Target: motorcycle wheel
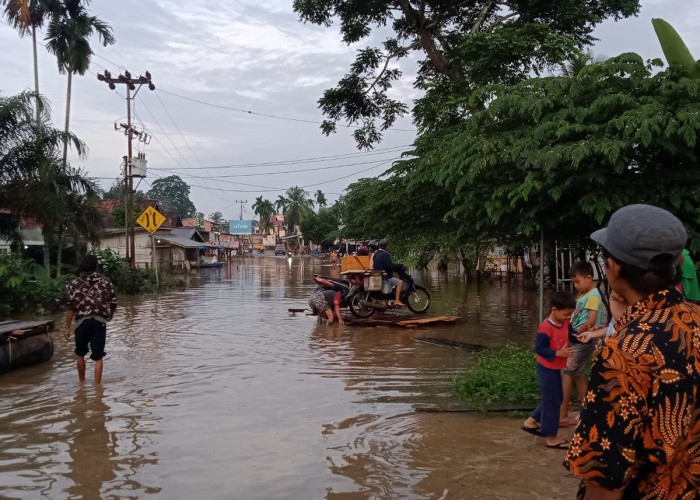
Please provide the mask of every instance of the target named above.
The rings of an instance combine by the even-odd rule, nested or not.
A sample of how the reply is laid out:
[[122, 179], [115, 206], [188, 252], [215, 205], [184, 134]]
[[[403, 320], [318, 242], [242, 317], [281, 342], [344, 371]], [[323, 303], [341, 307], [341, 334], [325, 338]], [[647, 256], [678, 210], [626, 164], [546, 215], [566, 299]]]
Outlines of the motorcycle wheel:
[[419, 285], [414, 285], [412, 291], [408, 294], [406, 303], [410, 311], [419, 314], [426, 313], [430, 306], [431, 300], [429, 293], [425, 288]]
[[350, 302], [350, 310], [353, 315], [359, 318], [368, 318], [375, 312], [374, 308], [365, 306], [360, 303], [361, 300], [366, 300], [369, 298], [369, 294], [365, 293], [365, 294], [358, 293], [353, 296]]

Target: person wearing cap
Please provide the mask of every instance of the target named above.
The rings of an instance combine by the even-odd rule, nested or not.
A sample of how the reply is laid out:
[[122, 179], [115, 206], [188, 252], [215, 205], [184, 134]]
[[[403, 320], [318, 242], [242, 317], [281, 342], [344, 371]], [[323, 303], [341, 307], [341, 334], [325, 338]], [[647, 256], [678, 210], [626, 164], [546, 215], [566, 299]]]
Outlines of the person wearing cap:
[[404, 268], [403, 264], [393, 263], [389, 253], [386, 250], [388, 243], [384, 238], [378, 242], [378, 248], [371, 258], [371, 265], [373, 270], [377, 270], [385, 272], [386, 276], [383, 280], [382, 293], [387, 294], [391, 292], [391, 289], [395, 287], [395, 296], [394, 305], [401, 307], [406, 305], [399, 299], [403, 288], [403, 281], [392, 276], [394, 271], [402, 271]]
[[676, 268], [687, 239], [687, 233], [681, 221], [668, 211], [650, 205], [630, 205], [620, 209], [611, 216], [607, 227], [592, 233], [591, 238], [601, 246], [609, 285], [629, 306], [615, 324], [615, 331], [605, 342], [597, 353], [580, 418], [564, 466], [583, 480], [577, 497], [585, 499], [696, 499], [700, 486], [700, 308], [688, 303], [674, 285], [677, 279]]

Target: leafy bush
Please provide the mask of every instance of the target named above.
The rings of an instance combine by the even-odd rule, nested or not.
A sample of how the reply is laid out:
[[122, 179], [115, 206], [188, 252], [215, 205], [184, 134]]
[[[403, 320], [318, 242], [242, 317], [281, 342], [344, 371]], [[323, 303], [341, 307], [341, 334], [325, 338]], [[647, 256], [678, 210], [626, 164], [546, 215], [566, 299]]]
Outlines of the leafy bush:
[[66, 300], [66, 285], [72, 276], [64, 276], [57, 278], [50, 278], [43, 267], [32, 260], [24, 258], [16, 254], [1, 254], [0, 259], [0, 316], [7, 316], [14, 313], [20, 313], [31, 310], [42, 310], [50, 312], [59, 310]]
[[173, 288], [180, 285], [172, 277], [160, 275], [160, 284], [156, 286], [156, 280], [155, 271], [151, 268], [139, 268], [131, 269], [127, 260], [121, 257], [115, 252], [110, 249], [105, 249], [101, 250], [93, 250], [93, 252], [98, 258], [100, 266], [100, 273], [109, 278], [112, 282], [118, 292], [131, 295], [152, 293]]
[[469, 405], [484, 409], [498, 405], [529, 404], [536, 405], [540, 398], [540, 394], [536, 371], [536, 361], [534, 352], [530, 349], [510, 344], [504, 347], [478, 353], [476, 363], [466, 374], [455, 381], [454, 390]]

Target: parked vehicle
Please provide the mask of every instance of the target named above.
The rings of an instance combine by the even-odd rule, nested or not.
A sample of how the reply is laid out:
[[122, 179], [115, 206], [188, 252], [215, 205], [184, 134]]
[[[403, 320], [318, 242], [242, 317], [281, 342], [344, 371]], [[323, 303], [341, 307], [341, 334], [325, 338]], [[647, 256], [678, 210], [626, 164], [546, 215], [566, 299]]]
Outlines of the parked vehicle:
[[[387, 294], [382, 293], [381, 289], [375, 290], [376, 286], [372, 287], [368, 287], [364, 284], [350, 297], [349, 304], [351, 313], [356, 316], [362, 318], [366, 318], [372, 315], [377, 309], [383, 310], [395, 307], [393, 304], [395, 297], [395, 289], [390, 290]], [[419, 314], [426, 313], [430, 306], [431, 300], [428, 292], [423, 286], [415, 284], [414, 279], [409, 275], [403, 271], [398, 273], [404, 284], [400, 298], [412, 312]]]
[[286, 255], [287, 253], [287, 251], [285, 245], [281, 244], [279, 244], [275, 246], [275, 255]]
[[322, 275], [314, 275], [313, 278], [314, 282], [318, 285], [318, 289], [323, 290], [331, 290], [341, 292], [341, 307], [350, 307], [350, 301], [356, 293], [358, 289], [358, 285], [347, 279], [342, 279], [320, 276]]

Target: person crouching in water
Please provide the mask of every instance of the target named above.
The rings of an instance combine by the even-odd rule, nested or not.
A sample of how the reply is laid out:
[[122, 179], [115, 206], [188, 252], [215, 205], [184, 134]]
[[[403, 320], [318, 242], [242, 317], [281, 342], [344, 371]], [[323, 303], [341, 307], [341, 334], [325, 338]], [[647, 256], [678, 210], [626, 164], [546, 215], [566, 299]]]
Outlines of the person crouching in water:
[[568, 357], [572, 355], [572, 349], [569, 345], [570, 338], [577, 332], [570, 326], [570, 318], [576, 306], [576, 302], [573, 296], [565, 291], [558, 291], [553, 294], [551, 301], [551, 312], [548, 318], [538, 327], [535, 346], [535, 351], [537, 355], [537, 372], [541, 395], [541, 403], [523, 423], [522, 430], [532, 434], [545, 437], [547, 448], [567, 449], [570, 442], [558, 436], [560, 407], [563, 399], [561, 371], [566, 367]]
[[344, 324], [340, 311], [340, 306], [342, 297], [340, 292], [332, 290], [316, 290], [309, 298], [308, 303], [312, 310], [312, 315], [318, 315], [319, 323], [321, 320], [324, 313], [329, 322], [334, 322], [334, 316], [336, 317], [340, 326]]

